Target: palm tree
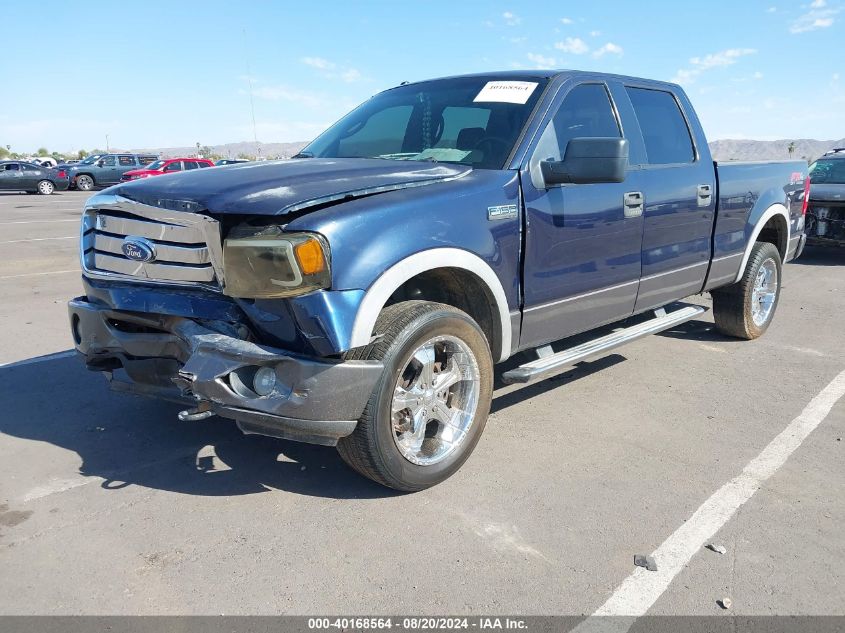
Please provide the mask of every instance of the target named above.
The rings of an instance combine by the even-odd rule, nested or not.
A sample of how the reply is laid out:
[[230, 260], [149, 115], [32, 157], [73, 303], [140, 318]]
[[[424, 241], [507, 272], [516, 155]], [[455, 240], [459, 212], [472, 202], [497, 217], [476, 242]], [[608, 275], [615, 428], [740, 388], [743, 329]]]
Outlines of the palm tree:
[[795, 144], [794, 142], [790, 142], [787, 148], [789, 154], [791, 158], [795, 150]]

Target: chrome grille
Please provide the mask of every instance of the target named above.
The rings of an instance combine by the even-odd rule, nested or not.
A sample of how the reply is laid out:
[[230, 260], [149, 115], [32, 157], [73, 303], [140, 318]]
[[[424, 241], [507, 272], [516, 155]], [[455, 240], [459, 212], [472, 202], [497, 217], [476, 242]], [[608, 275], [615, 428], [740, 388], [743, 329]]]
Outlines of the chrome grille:
[[[150, 282], [183, 285], [201, 285], [218, 289], [222, 288], [222, 265], [219, 224], [214, 219], [195, 213], [168, 210], [141, 204], [111, 195], [100, 194], [91, 199], [84, 213], [82, 231], [82, 265], [87, 274], [96, 277], [118, 278]], [[155, 259], [145, 262], [125, 257], [123, 250], [124, 241], [128, 238], [142, 238], [154, 247]]]

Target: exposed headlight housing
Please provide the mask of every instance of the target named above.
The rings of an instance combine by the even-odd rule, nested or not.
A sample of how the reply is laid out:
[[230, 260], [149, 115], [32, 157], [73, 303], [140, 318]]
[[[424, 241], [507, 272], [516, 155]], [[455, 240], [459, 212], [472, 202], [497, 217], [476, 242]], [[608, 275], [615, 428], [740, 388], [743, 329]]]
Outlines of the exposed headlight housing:
[[299, 295], [319, 289], [329, 288], [331, 284], [330, 255], [328, 244], [321, 235], [314, 233], [285, 233], [278, 225], [264, 228], [236, 227], [224, 242], [223, 255], [225, 282], [224, 294], [241, 298], [281, 298]]

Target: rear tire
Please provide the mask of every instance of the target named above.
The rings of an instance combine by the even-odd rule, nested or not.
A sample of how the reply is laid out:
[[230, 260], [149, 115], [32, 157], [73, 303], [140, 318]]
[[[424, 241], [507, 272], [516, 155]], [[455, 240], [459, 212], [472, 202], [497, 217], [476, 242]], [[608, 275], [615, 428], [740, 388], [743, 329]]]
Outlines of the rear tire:
[[711, 292], [713, 300], [714, 318], [717, 330], [725, 335], [748, 340], [757, 339], [767, 330], [773, 319], [781, 291], [782, 267], [779, 251], [772, 243], [758, 242], [753, 247], [745, 270], [739, 282]]
[[38, 193], [42, 195], [52, 195], [55, 189], [54, 185], [51, 181], [47, 180], [42, 180], [37, 184], [38, 189]]
[[81, 191], [91, 191], [94, 187], [95, 183], [93, 177], [84, 174], [76, 177], [76, 188]]
[[344, 358], [348, 360], [382, 360], [385, 369], [370, 398], [354, 432], [338, 442], [337, 449], [343, 460], [358, 473], [388, 487], [403, 491], [418, 491], [442, 482], [457, 471], [471, 454], [481, 435], [489, 412], [493, 385], [493, 363], [487, 339], [475, 321], [465, 313], [449, 305], [422, 301], [406, 301], [384, 308], [374, 327], [378, 337], [368, 346], [349, 351]]

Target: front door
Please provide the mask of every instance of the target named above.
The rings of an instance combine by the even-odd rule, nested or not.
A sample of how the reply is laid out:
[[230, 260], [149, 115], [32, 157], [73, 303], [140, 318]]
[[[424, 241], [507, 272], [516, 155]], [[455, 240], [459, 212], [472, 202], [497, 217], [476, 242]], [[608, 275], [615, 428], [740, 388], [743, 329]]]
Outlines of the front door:
[[536, 346], [630, 316], [634, 309], [641, 272], [642, 210], [636, 203], [639, 186], [638, 171], [629, 171], [623, 183], [578, 184], [544, 187], [539, 168], [540, 161], [563, 159], [569, 139], [581, 137], [621, 137], [621, 128], [606, 85], [600, 82], [577, 84], [558, 100], [559, 106], [543, 133], [522, 176], [527, 233], [525, 237], [523, 311], [520, 348]]
[[24, 188], [21, 184], [21, 179], [23, 175], [20, 163], [6, 163], [0, 166], [0, 189], [7, 190], [23, 190]]
[[98, 184], [109, 184], [117, 182], [119, 178], [117, 175], [117, 165], [116, 156], [110, 155], [100, 159], [97, 163], [98, 168], [95, 174], [95, 179]]

